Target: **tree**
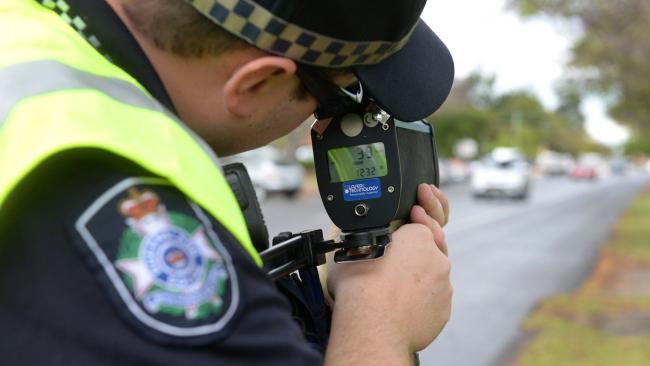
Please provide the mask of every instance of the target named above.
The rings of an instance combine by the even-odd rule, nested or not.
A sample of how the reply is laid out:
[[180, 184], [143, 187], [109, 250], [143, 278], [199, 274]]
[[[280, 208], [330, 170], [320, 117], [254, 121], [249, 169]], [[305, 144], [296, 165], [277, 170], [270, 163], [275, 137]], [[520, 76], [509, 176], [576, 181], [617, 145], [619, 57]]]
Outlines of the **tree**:
[[447, 110], [443, 113], [437, 114], [429, 119], [435, 130], [439, 154], [446, 157], [453, 156], [453, 148], [457, 141], [464, 138], [471, 138], [477, 141], [479, 145], [480, 153], [487, 153], [497, 135], [496, 125], [493, 116], [488, 112], [478, 110], [474, 108], [467, 108], [465, 109]]
[[557, 114], [563, 118], [568, 122], [570, 127], [576, 130], [582, 130], [584, 127], [584, 123], [585, 117], [581, 110], [582, 100], [582, 96], [578, 88], [577, 88], [574, 83], [567, 81], [556, 88], [556, 92], [559, 99], [559, 104], [555, 112]]
[[497, 129], [495, 118], [489, 107], [495, 97], [494, 86], [495, 78], [491, 76], [485, 76], [476, 72], [465, 79], [459, 80], [455, 82], [449, 97], [441, 109], [428, 119], [435, 129], [439, 153], [443, 156], [452, 156], [454, 146], [458, 140], [465, 138], [471, 138], [479, 142], [480, 153], [486, 153], [496, 137]]
[[495, 142], [495, 146], [514, 146], [523, 151], [526, 156], [531, 157], [535, 156], [540, 145], [548, 139], [548, 125], [549, 115], [539, 100], [536, 96], [526, 91], [514, 91], [496, 98], [492, 106], [499, 128], [498, 136]]
[[568, 86], [560, 89], [561, 104], [556, 111], [547, 111], [535, 94], [525, 91], [514, 91], [499, 96], [494, 90], [495, 77], [474, 73], [467, 78], [456, 82], [449, 99], [440, 111], [428, 119], [435, 128], [439, 150], [442, 156], [451, 156], [455, 143], [462, 138], [471, 138], [478, 141], [480, 153], [486, 153], [498, 146], [511, 146], [520, 148], [530, 159], [536, 155], [540, 147], [546, 147], [556, 151], [567, 152], [575, 154], [593, 149], [595, 144], [587, 135], [583, 127], [583, 119], [580, 110], [580, 96]]
[[570, 66], [583, 70], [582, 80], [587, 89], [605, 94], [614, 100], [609, 111], [612, 117], [644, 133], [650, 132], [650, 77], [650, 43], [647, 38], [650, 33], [650, 1], [645, 0], [508, 0], [523, 16], [544, 14], [571, 20], [577, 20], [584, 30], [573, 46], [573, 56]]
[[646, 134], [639, 133], [637, 134], [633, 134], [633, 136], [627, 144], [626, 143], [625, 150], [626, 154], [633, 155], [641, 155], [650, 156], [650, 136]]

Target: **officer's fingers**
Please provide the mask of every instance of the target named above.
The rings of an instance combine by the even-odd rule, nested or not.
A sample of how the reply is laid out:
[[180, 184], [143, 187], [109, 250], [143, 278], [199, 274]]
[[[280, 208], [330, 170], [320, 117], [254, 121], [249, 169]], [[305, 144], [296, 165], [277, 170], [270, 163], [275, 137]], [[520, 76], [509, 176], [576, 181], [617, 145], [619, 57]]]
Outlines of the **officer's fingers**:
[[444, 232], [442, 228], [439, 223], [435, 220], [425, 211], [423, 207], [415, 205], [411, 210], [410, 218], [412, 223], [416, 223], [424, 225], [431, 230], [434, 236], [434, 240], [436, 244], [440, 251], [447, 255], [448, 249]]
[[328, 258], [326, 264], [317, 267], [318, 272], [321, 286], [325, 300], [325, 302], [328, 306], [333, 307], [334, 301], [329, 288], [327, 280], [328, 276], [328, 269], [329, 271], [328, 265], [333, 259]]
[[450, 210], [450, 204], [448, 199], [446, 195], [438, 188], [434, 185], [430, 185], [433, 193], [439, 201], [440, 202], [443, 209], [445, 220], [445, 221], [439, 223], [444, 227], [447, 224], [449, 220]]
[[439, 227], [434, 228], [434, 239], [439, 249], [446, 255], [448, 255], [448, 247], [446, 239], [446, 236], [442, 227], [438, 226]]
[[418, 188], [418, 202], [430, 217], [437, 221], [440, 225], [444, 225], [446, 221], [445, 213], [443, 205], [434, 193], [430, 185], [425, 184], [421, 184]]

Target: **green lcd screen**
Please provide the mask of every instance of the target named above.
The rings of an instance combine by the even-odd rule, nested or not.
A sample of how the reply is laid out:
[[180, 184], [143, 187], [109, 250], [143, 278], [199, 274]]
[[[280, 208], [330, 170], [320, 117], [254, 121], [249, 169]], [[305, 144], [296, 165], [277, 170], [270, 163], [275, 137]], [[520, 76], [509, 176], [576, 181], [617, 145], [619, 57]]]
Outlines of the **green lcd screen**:
[[369, 178], [383, 177], [388, 174], [388, 169], [384, 143], [377, 143], [332, 149], [328, 151], [328, 157], [330, 176], [330, 182], [334, 183], [350, 181]]

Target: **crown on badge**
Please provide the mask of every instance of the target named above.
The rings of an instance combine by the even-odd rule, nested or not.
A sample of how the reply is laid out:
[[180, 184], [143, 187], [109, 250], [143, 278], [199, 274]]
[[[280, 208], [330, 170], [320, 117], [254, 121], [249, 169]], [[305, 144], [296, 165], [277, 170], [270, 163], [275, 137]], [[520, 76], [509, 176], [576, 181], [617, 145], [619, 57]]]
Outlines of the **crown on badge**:
[[142, 193], [135, 188], [128, 189], [129, 198], [122, 201], [118, 204], [118, 209], [123, 216], [130, 217], [138, 220], [150, 214], [157, 213], [160, 200], [156, 194], [149, 190], [142, 192]]

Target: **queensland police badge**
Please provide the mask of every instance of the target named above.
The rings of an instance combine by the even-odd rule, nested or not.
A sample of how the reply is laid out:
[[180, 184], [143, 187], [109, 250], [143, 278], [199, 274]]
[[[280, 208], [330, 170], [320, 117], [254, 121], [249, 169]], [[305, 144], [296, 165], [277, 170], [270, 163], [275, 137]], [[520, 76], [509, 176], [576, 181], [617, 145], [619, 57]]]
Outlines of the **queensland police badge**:
[[80, 234], [86, 253], [93, 263], [92, 268], [98, 270], [100, 281], [120, 308], [120, 313], [148, 335], [153, 334], [155, 339], [161, 339], [166, 343], [198, 343], [191, 340], [197, 338], [214, 339], [234, 317], [240, 300], [236, 273], [232, 265], [232, 258], [214, 228], [213, 223], [203, 211], [167, 182], [156, 178], [129, 178], [113, 186], [86, 209], [76, 222], [76, 230]]
[[228, 276], [223, 259], [211, 243], [200, 223], [192, 218], [176, 212], [167, 212], [156, 194], [149, 190], [141, 193], [135, 188], [130, 188], [129, 198], [120, 202], [118, 209], [125, 218], [129, 227], [122, 235], [115, 265], [121, 271], [125, 281], [137, 299], [141, 301], [150, 313], [163, 313], [180, 316], [184, 316], [188, 319], [199, 319], [222, 313], [223, 302], [222, 298], [226, 288]]

